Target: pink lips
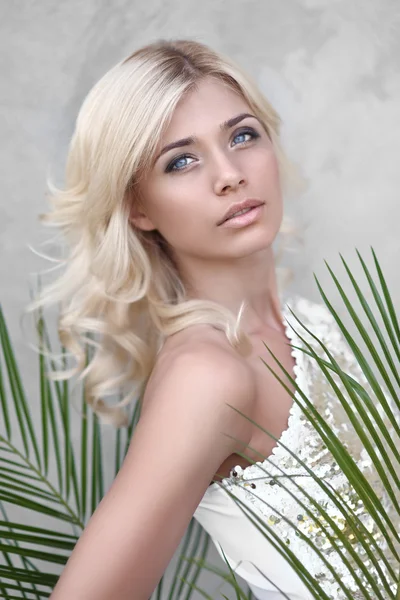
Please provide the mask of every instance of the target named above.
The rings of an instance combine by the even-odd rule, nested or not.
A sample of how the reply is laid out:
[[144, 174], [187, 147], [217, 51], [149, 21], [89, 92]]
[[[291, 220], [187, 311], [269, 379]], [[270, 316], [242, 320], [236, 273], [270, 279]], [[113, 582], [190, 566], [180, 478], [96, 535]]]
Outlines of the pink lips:
[[235, 217], [232, 217], [222, 223], [220, 227], [237, 228], [242, 227], [250, 224], [257, 220], [261, 216], [264, 204], [258, 206], [251, 209], [247, 212], [242, 214]]
[[234, 203], [227, 211], [224, 216], [217, 224], [219, 226], [228, 219], [229, 219], [236, 213], [248, 208], [253, 208], [265, 204], [261, 200], [257, 199], [253, 199], [249, 198], [241, 202]]

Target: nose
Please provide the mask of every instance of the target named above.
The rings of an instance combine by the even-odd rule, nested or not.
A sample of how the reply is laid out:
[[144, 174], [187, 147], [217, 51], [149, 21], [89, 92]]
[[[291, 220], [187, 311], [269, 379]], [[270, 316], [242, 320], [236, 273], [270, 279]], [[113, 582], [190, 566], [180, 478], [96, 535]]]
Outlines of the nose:
[[217, 160], [215, 180], [214, 181], [214, 192], [218, 195], [225, 195], [231, 191], [237, 190], [241, 186], [245, 185], [246, 181], [244, 174], [236, 164], [225, 155], [220, 155]]

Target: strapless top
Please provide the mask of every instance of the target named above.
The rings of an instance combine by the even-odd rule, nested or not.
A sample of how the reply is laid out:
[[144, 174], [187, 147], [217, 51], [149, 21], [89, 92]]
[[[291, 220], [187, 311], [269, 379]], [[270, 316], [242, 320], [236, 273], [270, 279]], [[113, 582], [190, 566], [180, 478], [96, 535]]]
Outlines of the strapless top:
[[[229, 476], [209, 486], [194, 513], [196, 519], [209, 534], [222, 559], [226, 560], [237, 575], [244, 579], [258, 600], [312, 600], [312, 595], [290, 564], [277, 550], [274, 536], [279, 536], [311, 574], [330, 599], [337, 600], [347, 598], [324, 558], [351, 592], [353, 599], [366, 597], [360, 592], [360, 582], [373, 598], [384, 600], [394, 597], [398, 564], [396, 552], [400, 553], [400, 547], [395, 539], [389, 545], [376, 522], [365, 509], [364, 505], [326, 447], [321, 437], [309, 422], [298, 404], [294, 401], [289, 414], [288, 423], [269, 457], [243, 469], [239, 465], [232, 469]], [[366, 389], [373, 399], [377, 399], [329, 310], [324, 304], [318, 304], [297, 295], [287, 298], [281, 309], [287, 336], [292, 345], [292, 354], [295, 360], [294, 374], [296, 384], [343, 443], [381, 500], [400, 537], [399, 515], [359, 438], [345, 410], [315, 360], [300, 349], [307, 349], [306, 341], [318, 355], [328, 361], [327, 356], [312, 334], [324, 343], [342, 369]], [[323, 506], [331, 518], [346, 535], [362, 561], [371, 560], [369, 571], [373, 576], [380, 573], [375, 589], [359, 570], [352, 554], [328, 540], [315, 518], [311, 518], [305, 509], [316, 515], [313, 501]], [[307, 467], [345, 500], [349, 511], [353, 510], [375, 541], [372, 559], [359, 547], [351, 528], [337, 506], [308, 473]], [[270, 527], [271, 534], [267, 540], [245, 513], [246, 505]], [[380, 404], [376, 404], [376, 408], [389, 432], [393, 433], [392, 426]], [[337, 386], [344, 395], [346, 391], [338, 375], [331, 374]], [[345, 563], [345, 558], [356, 571], [359, 581], [354, 580]], [[320, 551], [321, 557], [305, 542], [304, 537], [312, 540]], [[400, 424], [400, 418], [385, 390], [385, 396]], [[310, 334], [295, 320], [288, 307], [310, 331]], [[243, 511], [225, 490], [231, 492], [242, 504]], [[303, 461], [304, 467], [292, 457], [289, 451], [293, 452]], [[275, 372], [284, 380], [278, 365]], [[295, 397], [301, 402], [301, 396], [296, 389]], [[288, 524], [287, 520], [295, 524], [295, 530]]]

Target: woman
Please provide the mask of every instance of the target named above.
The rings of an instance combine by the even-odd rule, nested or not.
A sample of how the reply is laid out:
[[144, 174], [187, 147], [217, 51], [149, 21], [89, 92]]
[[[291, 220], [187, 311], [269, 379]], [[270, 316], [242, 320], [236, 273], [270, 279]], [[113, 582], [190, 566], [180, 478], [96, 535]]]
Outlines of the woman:
[[[276, 452], [276, 443], [240, 414], [247, 416], [279, 438], [293, 416], [293, 387], [286, 391], [259, 358], [274, 366], [264, 347], [265, 342], [293, 378], [299, 378], [299, 357], [289, 348], [290, 334], [278, 285], [272, 245], [282, 225], [284, 192], [291, 171], [279, 144], [279, 117], [251, 80], [230, 61], [196, 41], [160, 41], [141, 48], [106, 73], [88, 94], [78, 116], [68, 155], [65, 191], [53, 189], [53, 212], [41, 218], [60, 227], [71, 247], [65, 273], [42, 293], [36, 305], [62, 301], [59, 329], [60, 339], [79, 361], [75, 372], [85, 376], [87, 400], [102, 419], [120, 426], [127, 419], [122, 409], [143, 389], [141, 416], [122, 467], [79, 540], [51, 596], [52, 600], [149, 600], [194, 514], [208, 531], [219, 549], [221, 544], [236, 572], [249, 582], [257, 598], [272, 600], [282, 597], [304, 600], [310, 597], [303, 583], [227, 498], [218, 481], [228, 481], [251, 463]], [[86, 369], [80, 336], [86, 331], [102, 334], [97, 353]], [[108, 406], [101, 398], [128, 382], [133, 391], [116, 407]], [[288, 304], [310, 316], [317, 307], [295, 299]], [[262, 568], [265, 578], [249, 564]], [[246, 450], [247, 461], [237, 454]]]

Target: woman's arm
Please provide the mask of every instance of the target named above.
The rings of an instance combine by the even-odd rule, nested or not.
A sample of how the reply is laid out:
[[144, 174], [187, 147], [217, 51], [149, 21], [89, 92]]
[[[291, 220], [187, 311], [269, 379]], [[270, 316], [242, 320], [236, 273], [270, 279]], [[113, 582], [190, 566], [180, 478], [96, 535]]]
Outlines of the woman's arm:
[[204, 353], [204, 343], [201, 349], [192, 349], [171, 359], [158, 383], [152, 387], [150, 401], [141, 415], [122, 466], [110, 489], [100, 503], [75, 547], [50, 598], [56, 600], [148, 600], [166, 569], [201, 499], [218, 468], [228, 456], [239, 449], [243, 452], [243, 445], [223, 434], [229, 434], [249, 444], [251, 423], [225, 404], [231, 404], [248, 415], [254, 393], [254, 385], [249, 369], [239, 360], [220, 348], [213, 345]]

